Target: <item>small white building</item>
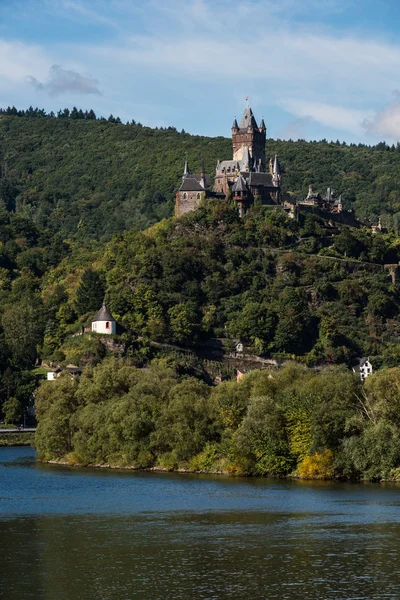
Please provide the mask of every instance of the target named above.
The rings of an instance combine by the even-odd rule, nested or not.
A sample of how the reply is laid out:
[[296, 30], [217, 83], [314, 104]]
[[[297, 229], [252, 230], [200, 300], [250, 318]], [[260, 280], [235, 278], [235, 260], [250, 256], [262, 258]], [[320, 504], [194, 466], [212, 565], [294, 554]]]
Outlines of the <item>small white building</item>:
[[369, 376], [372, 374], [373, 368], [372, 370], [372, 365], [368, 358], [361, 358], [356, 366], [353, 367], [353, 372], [359, 375], [360, 379], [363, 381]]
[[244, 343], [239, 339], [238, 339], [233, 340], [235, 351], [237, 354], [242, 354], [244, 351]]
[[101, 334], [111, 334], [115, 335], [117, 328], [117, 324], [115, 320], [111, 314], [105, 302], [104, 301], [101, 308], [96, 314], [92, 320], [92, 331]]

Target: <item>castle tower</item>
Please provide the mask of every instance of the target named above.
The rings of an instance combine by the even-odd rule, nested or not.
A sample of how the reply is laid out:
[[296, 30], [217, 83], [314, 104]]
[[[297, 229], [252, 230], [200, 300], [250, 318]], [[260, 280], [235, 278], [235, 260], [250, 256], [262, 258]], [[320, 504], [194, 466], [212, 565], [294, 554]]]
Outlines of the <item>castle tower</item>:
[[260, 128], [257, 124], [252, 111], [250, 107], [246, 107], [239, 125], [239, 127], [235, 118], [232, 129], [233, 160], [242, 161], [244, 153], [249, 152], [254, 164], [261, 162], [262, 171], [265, 171], [265, 153], [266, 131], [264, 120], [261, 121]]

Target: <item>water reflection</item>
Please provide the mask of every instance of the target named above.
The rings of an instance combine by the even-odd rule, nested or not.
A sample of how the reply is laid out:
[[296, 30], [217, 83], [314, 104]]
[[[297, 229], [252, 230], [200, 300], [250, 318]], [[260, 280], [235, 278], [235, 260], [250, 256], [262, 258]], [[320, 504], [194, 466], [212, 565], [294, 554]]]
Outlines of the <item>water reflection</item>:
[[9, 600], [56, 600], [205, 599], [335, 600], [399, 598], [400, 594], [400, 554], [397, 540], [400, 533], [399, 494], [396, 486], [318, 484], [257, 480], [233, 480], [208, 477], [78, 471], [39, 466], [26, 459], [26, 449], [8, 449], [8, 454], [0, 452], [0, 530], [1, 598]]

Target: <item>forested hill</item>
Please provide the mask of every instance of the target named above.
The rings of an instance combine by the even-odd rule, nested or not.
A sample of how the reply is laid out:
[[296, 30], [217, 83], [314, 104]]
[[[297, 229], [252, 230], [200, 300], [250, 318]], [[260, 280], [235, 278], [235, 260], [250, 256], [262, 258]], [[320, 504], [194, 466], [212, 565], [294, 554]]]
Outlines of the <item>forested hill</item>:
[[[0, 162], [1, 166], [0, 195], [8, 210], [30, 220], [40, 229], [60, 233], [62, 238], [73, 238], [85, 242], [89, 239], [108, 240], [116, 233], [133, 226], [142, 229], [173, 213], [174, 193], [179, 183], [186, 156], [192, 169], [197, 170], [203, 158], [207, 171], [213, 175], [217, 160], [231, 157], [231, 141], [227, 137], [207, 138], [176, 131], [173, 127], [165, 129], [153, 129], [137, 124], [121, 124], [118, 119], [97, 120], [93, 113], [65, 115], [47, 116], [41, 111], [27, 111], [24, 116], [10, 115], [4, 110], [0, 115]], [[298, 198], [304, 198], [310, 183], [321, 193], [329, 186], [343, 196], [345, 208], [353, 207], [358, 217], [375, 219], [381, 213], [384, 224], [397, 230], [400, 222], [400, 148], [382, 143], [374, 147], [343, 145], [339, 143], [267, 140], [267, 155], [279, 154], [284, 173], [283, 188]], [[226, 130], [228, 136], [230, 121], [227, 117]]]

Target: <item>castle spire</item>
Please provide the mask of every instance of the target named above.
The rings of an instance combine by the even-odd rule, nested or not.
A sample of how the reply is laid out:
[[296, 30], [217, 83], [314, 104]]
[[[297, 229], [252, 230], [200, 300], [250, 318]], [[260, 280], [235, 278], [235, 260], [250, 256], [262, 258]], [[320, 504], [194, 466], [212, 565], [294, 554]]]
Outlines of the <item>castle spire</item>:
[[238, 124], [235, 116], [232, 127], [231, 129], [233, 130], [237, 130], [239, 129]]
[[273, 164], [272, 175], [272, 180], [273, 184], [276, 188], [280, 186], [281, 178], [281, 170], [279, 162], [278, 157], [279, 156], [275, 155]]
[[280, 175], [281, 175], [281, 171], [280, 164], [278, 158], [279, 157], [275, 154], [273, 166], [273, 174]]

